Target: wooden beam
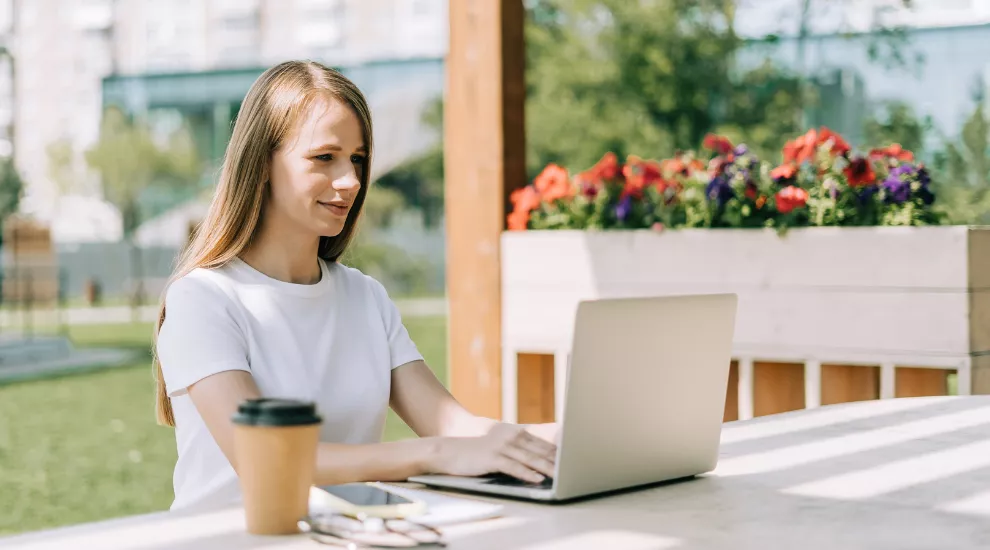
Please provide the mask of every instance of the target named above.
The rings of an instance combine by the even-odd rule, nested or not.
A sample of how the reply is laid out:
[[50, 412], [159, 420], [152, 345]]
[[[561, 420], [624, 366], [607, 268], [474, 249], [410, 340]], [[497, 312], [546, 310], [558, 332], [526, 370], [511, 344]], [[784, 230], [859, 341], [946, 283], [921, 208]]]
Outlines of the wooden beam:
[[501, 340], [500, 235], [504, 228], [509, 193], [525, 184], [524, 69], [524, 9], [521, 0], [449, 0], [450, 45], [446, 63], [447, 81], [444, 122], [445, 172], [445, 211], [447, 250], [447, 278], [450, 384], [453, 395], [473, 413], [494, 418], [501, 418]]

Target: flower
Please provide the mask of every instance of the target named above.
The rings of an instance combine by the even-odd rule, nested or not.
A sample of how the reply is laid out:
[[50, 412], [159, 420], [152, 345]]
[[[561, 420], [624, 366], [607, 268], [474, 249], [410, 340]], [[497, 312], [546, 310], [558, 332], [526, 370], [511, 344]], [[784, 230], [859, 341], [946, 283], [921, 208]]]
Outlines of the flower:
[[800, 164], [813, 158], [816, 146], [818, 142], [818, 135], [815, 129], [810, 129], [806, 134], [786, 143], [783, 150], [784, 162]]
[[887, 178], [882, 185], [885, 192], [885, 201], [889, 203], [900, 204], [909, 200], [913, 188], [917, 189], [922, 200], [934, 201], [934, 196], [928, 189], [929, 178], [927, 171], [910, 164], [903, 164], [892, 169]]
[[520, 211], [529, 212], [539, 207], [541, 201], [538, 191], [532, 186], [528, 186], [514, 190], [510, 195], [510, 201], [514, 207], [514, 211]]
[[719, 206], [723, 205], [734, 196], [734, 192], [727, 179], [722, 175], [718, 175], [711, 179], [706, 188], [706, 195], [710, 200], [714, 202]]
[[885, 148], [876, 148], [871, 150], [869, 156], [874, 159], [894, 159], [906, 162], [911, 162], [914, 160], [914, 156], [912, 152], [903, 148], [900, 144], [894, 143]]
[[631, 212], [632, 208], [632, 197], [628, 195], [620, 200], [615, 209], [615, 213], [618, 220], [624, 222], [628, 217]]
[[652, 161], [646, 161], [634, 155], [630, 155], [627, 159], [626, 165], [622, 167], [622, 174], [626, 181], [622, 194], [623, 197], [631, 195], [637, 198], [641, 198], [643, 192], [648, 186], [652, 185], [656, 186], [662, 193], [668, 184], [662, 177], [660, 162]]
[[613, 152], [608, 152], [588, 171], [596, 178], [604, 180], [611, 180], [616, 179], [621, 172], [617, 156]]
[[746, 182], [745, 189], [744, 193], [746, 197], [750, 199], [754, 199], [757, 197], [758, 191], [757, 185], [751, 180]]
[[521, 231], [526, 230], [530, 219], [530, 213], [525, 211], [514, 211], [509, 214], [507, 219], [508, 225], [508, 229], [511, 231]]
[[861, 204], [865, 204], [872, 200], [876, 194], [878, 190], [878, 186], [868, 186], [859, 189], [855, 194], [857, 201]]
[[733, 149], [733, 154], [738, 157], [738, 156], [742, 156], [746, 155], [749, 151], [748, 147], [744, 144], [739, 144], [741, 145], [736, 146], [734, 150]]
[[782, 164], [770, 172], [771, 178], [778, 182], [794, 179], [797, 173], [796, 167], [792, 164]]
[[809, 197], [807, 191], [796, 186], [790, 185], [778, 191], [775, 197], [778, 212], [785, 214], [789, 213], [795, 209], [800, 208], [805, 206]]
[[664, 231], [665, 227], [666, 226], [662, 223], [660, 222], [656, 222], [652, 224], [651, 229], [656, 232], [659, 233]]
[[818, 144], [831, 143], [830, 151], [832, 155], [839, 156], [845, 155], [850, 152], [851, 148], [849, 144], [845, 141], [843, 137], [826, 127], [822, 127], [819, 133]]
[[671, 178], [678, 175], [688, 177], [697, 172], [705, 170], [704, 163], [697, 159], [692, 159], [685, 161], [683, 152], [677, 152], [673, 158], [664, 160], [660, 162], [661, 171], [664, 177]]
[[927, 169], [923, 166], [919, 166], [917, 175], [920, 186], [917, 192], [919, 197], [925, 205], [930, 205], [934, 203], [935, 197], [929, 186], [931, 181]]
[[844, 170], [848, 183], [849, 187], [862, 187], [874, 184], [876, 183], [876, 175], [871, 164], [867, 158], [860, 157], [850, 161], [849, 165]]
[[703, 148], [713, 151], [718, 155], [723, 156], [730, 156], [734, 148], [732, 143], [728, 138], [714, 134], [708, 133], [703, 140]]
[[534, 179], [534, 187], [544, 201], [551, 202], [569, 197], [573, 194], [573, 189], [570, 183], [569, 176], [567, 170], [555, 164], [552, 163], [547, 165], [541, 173]]
[[527, 186], [522, 188], [515, 190], [510, 194], [510, 201], [513, 205], [513, 210], [508, 217], [507, 222], [509, 230], [526, 230], [530, 217], [531, 211], [539, 207], [541, 202], [539, 194], [534, 186]]

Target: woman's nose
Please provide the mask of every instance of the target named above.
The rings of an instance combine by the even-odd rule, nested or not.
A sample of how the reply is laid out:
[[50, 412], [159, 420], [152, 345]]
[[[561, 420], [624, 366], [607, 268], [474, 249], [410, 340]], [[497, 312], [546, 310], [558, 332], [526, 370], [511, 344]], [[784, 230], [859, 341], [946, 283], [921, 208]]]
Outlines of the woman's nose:
[[361, 184], [360, 180], [355, 170], [351, 169], [346, 173], [335, 179], [333, 183], [333, 187], [338, 190], [342, 190], [347, 191], [359, 188]]

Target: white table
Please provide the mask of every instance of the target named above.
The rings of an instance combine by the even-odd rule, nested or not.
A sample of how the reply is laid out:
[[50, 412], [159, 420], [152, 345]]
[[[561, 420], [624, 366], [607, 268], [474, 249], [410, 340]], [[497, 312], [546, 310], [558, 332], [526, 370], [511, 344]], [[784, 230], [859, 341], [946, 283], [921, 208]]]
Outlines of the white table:
[[[720, 464], [715, 472], [696, 479], [562, 505], [508, 504], [505, 517], [446, 529], [451, 548], [552, 550], [593, 548], [668, 549], [850, 549], [893, 550], [990, 548], [990, 397], [943, 397], [878, 401], [826, 407], [725, 424]], [[163, 513], [84, 525], [0, 539], [0, 547], [27, 550], [83, 548], [148, 550], [262, 548], [266, 549], [327, 548], [303, 536], [283, 538], [250, 537], [244, 533], [241, 511], [234, 509], [196, 516]]]

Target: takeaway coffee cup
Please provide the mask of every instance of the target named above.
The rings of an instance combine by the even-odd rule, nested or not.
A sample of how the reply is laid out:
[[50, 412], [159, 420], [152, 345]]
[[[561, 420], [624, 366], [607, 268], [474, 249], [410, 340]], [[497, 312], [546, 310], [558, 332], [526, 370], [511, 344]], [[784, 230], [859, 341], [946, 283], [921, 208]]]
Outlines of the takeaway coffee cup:
[[292, 534], [298, 532], [298, 522], [307, 515], [309, 493], [314, 477], [320, 420], [313, 403], [293, 400], [263, 398], [247, 400], [240, 404], [237, 413], [233, 416], [235, 453], [240, 486], [243, 494], [247, 531], [252, 534], [267, 535]]

